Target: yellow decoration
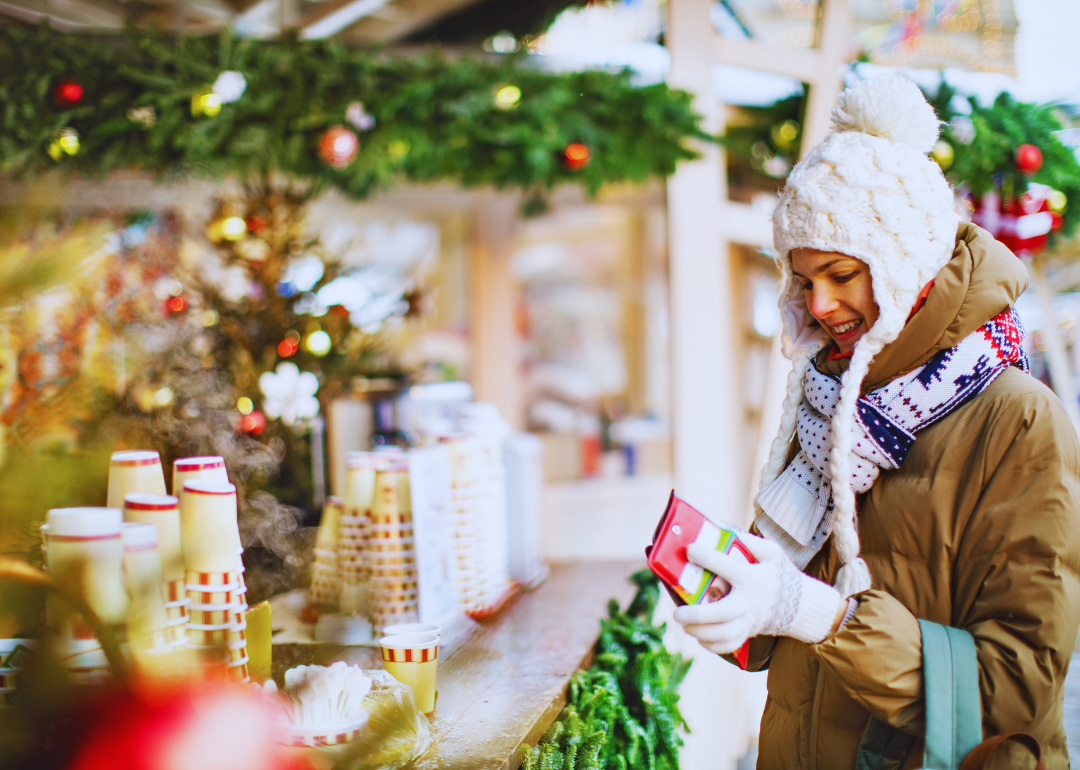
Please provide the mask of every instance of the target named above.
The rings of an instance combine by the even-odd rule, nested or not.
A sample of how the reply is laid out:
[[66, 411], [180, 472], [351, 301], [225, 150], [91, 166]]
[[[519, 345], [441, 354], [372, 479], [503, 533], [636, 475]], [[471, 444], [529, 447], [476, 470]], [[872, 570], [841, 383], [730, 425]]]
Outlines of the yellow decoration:
[[773, 126], [770, 132], [771, 137], [778, 148], [785, 151], [792, 147], [799, 133], [799, 124], [793, 120], [788, 120], [781, 124]]
[[192, 115], [196, 117], [201, 116], [214, 117], [220, 113], [222, 102], [220, 96], [212, 92], [195, 94], [192, 98], [191, 109]]
[[219, 315], [217, 311], [209, 309], [202, 312], [200, 316], [200, 320], [203, 326], [209, 328], [217, 324], [219, 319]]
[[247, 397], [240, 397], [237, 402], [237, 408], [240, 413], [244, 415], [248, 415], [253, 411], [254, 407], [253, 401]]
[[388, 153], [395, 159], [400, 159], [407, 155], [410, 149], [410, 145], [408, 141], [401, 139], [396, 139], [388, 143], [387, 149]]
[[244, 218], [237, 216], [232, 216], [225, 219], [221, 222], [221, 233], [223, 238], [228, 240], [235, 241], [240, 239], [246, 232], [246, 224]]
[[954, 158], [954, 149], [949, 143], [943, 140], [939, 140], [933, 147], [932, 155], [933, 159], [937, 162], [942, 171], [946, 170], [952, 165]]
[[503, 85], [496, 90], [495, 97], [495, 106], [500, 109], [507, 110], [515, 108], [519, 104], [521, 97], [521, 90], [517, 86], [511, 85]]
[[317, 356], [323, 356], [330, 352], [332, 344], [330, 336], [325, 331], [319, 330], [310, 334], [307, 338], [305, 343], [308, 350], [313, 354]]
[[65, 155], [73, 156], [79, 152], [80, 144], [78, 133], [73, 128], [65, 128], [50, 145], [48, 149], [48, 153], [55, 161], [59, 162]]
[[173, 402], [174, 394], [170, 387], [162, 387], [153, 394], [154, 403], [159, 406], [166, 406]]
[[1061, 214], [1066, 207], [1068, 200], [1063, 192], [1056, 190], [1052, 190], [1047, 197], [1047, 201], [1050, 211], [1056, 214]]

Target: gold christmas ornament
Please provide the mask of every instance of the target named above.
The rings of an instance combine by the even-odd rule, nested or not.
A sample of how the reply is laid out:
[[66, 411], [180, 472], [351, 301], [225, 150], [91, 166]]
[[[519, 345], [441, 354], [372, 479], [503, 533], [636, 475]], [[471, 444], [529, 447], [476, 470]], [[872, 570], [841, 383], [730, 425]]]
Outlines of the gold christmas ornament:
[[947, 142], [943, 140], [939, 140], [935, 144], [932, 151], [932, 156], [935, 161], [943, 171], [947, 170], [953, 163], [955, 155], [953, 147]]
[[1052, 190], [1047, 197], [1047, 203], [1050, 211], [1056, 214], [1061, 214], [1066, 207], [1068, 200], [1063, 192], [1056, 190]]
[[207, 91], [193, 95], [191, 105], [191, 111], [193, 116], [198, 117], [202, 116], [213, 117], [219, 114], [222, 106], [222, 100], [221, 96], [211, 91]]
[[503, 110], [509, 110], [515, 108], [520, 103], [521, 97], [521, 90], [517, 86], [511, 85], [502, 85], [496, 87], [494, 98], [494, 102], [496, 107]]
[[73, 156], [77, 154], [80, 148], [80, 142], [78, 132], [72, 128], [66, 128], [61, 131], [50, 145], [48, 149], [48, 153], [53, 160], [59, 162], [64, 156]]

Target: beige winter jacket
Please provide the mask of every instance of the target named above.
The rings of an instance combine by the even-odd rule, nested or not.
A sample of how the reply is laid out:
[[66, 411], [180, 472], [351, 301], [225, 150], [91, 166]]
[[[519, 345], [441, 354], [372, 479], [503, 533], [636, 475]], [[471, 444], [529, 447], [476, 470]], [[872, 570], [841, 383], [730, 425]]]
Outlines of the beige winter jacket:
[[[853, 768], [860, 739], [870, 714], [920, 738], [903, 767], [921, 766], [924, 711], [919, 618], [964, 629], [974, 636], [978, 654], [985, 737], [1019, 730], [1032, 733], [1041, 741], [1049, 770], [1069, 767], [1062, 717], [1063, 684], [1080, 621], [1080, 449], [1066, 413], [1052, 392], [1034, 378], [1012, 367], [974, 399], [920, 433], [899, 470], [883, 471], [871, 490], [858, 499], [858, 517], [862, 554], [873, 576], [873, 589], [861, 595], [857, 614], [843, 630], [817, 646], [785, 638], [758, 638], [751, 642], [751, 669], [768, 668], [768, 701], [761, 724], [758, 769], [836, 770]], [[940, 272], [926, 302], [896, 341], [876, 356], [865, 382], [865, 390], [872, 390], [923, 364], [940, 349], [951, 347], [1015, 301], [1028, 282], [1022, 262], [984, 231], [967, 223], [959, 228], [953, 259]], [[807, 573], [831, 583], [839, 565], [829, 542], [807, 567]], [[1026, 767], [1019, 752], [999, 766]], [[820, 366], [839, 374], [837, 361]]]

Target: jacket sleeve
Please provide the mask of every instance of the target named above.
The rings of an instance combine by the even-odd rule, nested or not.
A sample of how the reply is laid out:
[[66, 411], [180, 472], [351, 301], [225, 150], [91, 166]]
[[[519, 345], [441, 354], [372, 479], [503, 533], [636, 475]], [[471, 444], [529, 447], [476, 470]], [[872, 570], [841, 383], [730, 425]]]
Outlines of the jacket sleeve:
[[[1075, 434], [1060, 404], [1047, 392], [1044, 398], [1015, 398], [988, 421], [985, 451], [968, 465], [982, 485], [969, 512], [956, 510], [955, 540], [943, 547], [951, 548], [951, 573], [942, 577], [950, 591], [940, 616], [927, 619], [963, 628], [973, 635], [977, 649], [985, 735], [1018, 731], [1031, 732], [1048, 716], [1059, 719], [1061, 691], [1080, 621], [1080, 558], [1077, 551], [1080, 540], [1080, 462]], [[925, 709], [923, 699], [921, 634], [916, 618], [898, 599], [878, 589], [861, 594], [859, 608], [851, 622], [833, 637], [814, 648], [822, 661], [834, 671], [845, 690], [869, 712], [907, 733], [924, 734]]]

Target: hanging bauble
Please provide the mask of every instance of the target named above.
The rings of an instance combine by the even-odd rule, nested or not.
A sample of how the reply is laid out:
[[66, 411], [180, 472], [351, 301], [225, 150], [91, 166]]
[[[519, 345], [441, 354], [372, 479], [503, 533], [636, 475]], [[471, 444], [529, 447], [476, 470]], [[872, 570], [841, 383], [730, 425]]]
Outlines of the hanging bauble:
[[77, 82], [71, 79], [66, 78], [58, 81], [55, 86], [53, 92], [53, 96], [54, 102], [59, 109], [69, 109], [75, 107], [82, 101], [84, 94], [83, 86]]
[[165, 301], [165, 306], [166, 314], [174, 314], [179, 313], [186, 309], [188, 305], [188, 300], [182, 295], [172, 297]]
[[263, 217], [256, 215], [250, 215], [245, 219], [245, 223], [248, 230], [253, 233], [258, 233], [264, 229], [266, 225], [266, 221]]
[[585, 167], [590, 162], [590, 151], [586, 145], [578, 143], [574, 143], [567, 146], [563, 153], [564, 161], [567, 167], [571, 170], [578, 170]]
[[520, 88], [514, 85], [506, 84], [496, 86], [494, 93], [494, 103], [497, 108], [504, 110], [509, 110], [517, 107], [520, 102], [522, 94]]
[[330, 167], [338, 170], [346, 168], [356, 157], [359, 149], [359, 141], [355, 133], [341, 125], [328, 128], [319, 139], [318, 152], [320, 159]]
[[947, 170], [953, 163], [955, 155], [953, 147], [947, 141], [940, 140], [935, 143], [932, 153], [932, 157], [943, 171]]
[[345, 118], [347, 122], [359, 130], [363, 131], [367, 131], [371, 129], [375, 126], [376, 122], [375, 118], [366, 112], [362, 103], [358, 101], [349, 104], [346, 111]]
[[48, 147], [48, 153], [53, 160], [58, 162], [66, 156], [73, 156], [78, 153], [80, 146], [79, 136], [77, 131], [72, 128], [65, 128], [55, 136], [56, 137]]
[[241, 72], [235, 71], [223, 71], [215, 81], [212, 88], [212, 92], [218, 96], [223, 104], [238, 101], [246, 89], [246, 80]]
[[265, 427], [266, 419], [262, 412], [255, 410], [243, 416], [240, 422], [241, 431], [250, 435], [259, 435]]
[[1055, 214], [1061, 214], [1064, 210], [1068, 202], [1065, 194], [1057, 190], [1052, 190], [1048, 195], [1046, 200], [1050, 211]]
[[1036, 173], [1041, 168], [1043, 161], [1043, 157], [1039, 148], [1032, 144], [1023, 144], [1018, 146], [1015, 152], [1015, 158], [1017, 166], [1022, 173], [1029, 175]]
[[222, 97], [211, 91], [203, 91], [192, 96], [191, 107], [192, 115], [196, 117], [204, 116], [209, 117], [214, 117], [220, 113], [222, 102]]
[[770, 135], [776, 147], [785, 152], [792, 148], [799, 134], [800, 125], [797, 121], [789, 119], [779, 124], [774, 125], [770, 130]]

